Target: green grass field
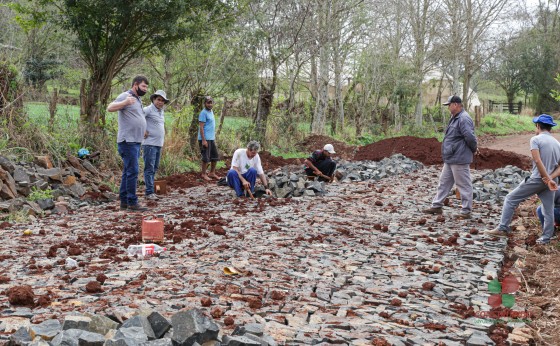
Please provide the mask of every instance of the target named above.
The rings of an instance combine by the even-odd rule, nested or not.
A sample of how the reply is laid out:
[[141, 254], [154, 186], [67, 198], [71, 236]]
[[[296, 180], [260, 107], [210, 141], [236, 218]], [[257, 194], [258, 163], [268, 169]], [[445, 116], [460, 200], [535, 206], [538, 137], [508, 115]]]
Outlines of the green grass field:
[[[534, 125], [530, 116], [521, 116], [504, 113], [492, 113], [483, 118], [480, 126], [476, 131], [478, 135], [486, 133], [497, 135], [504, 135], [534, 130]], [[244, 117], [225, 117], [222, 132], [223, 139], [221, 144], [229, 147], [238, 146], [253, 134], [252, 119]], [[58, 105], [56, 116], [56, 129], [72, 131], [78, 129], [79, 119], [79, 106]], [[343, 133], [333, 136], [336, 139], [352, 144], [365, 145], [383, 139], [383, 135], [379, 133], [373, 134], [366, 130], [360, 138], [353, 137], [355, 130], [352, 123], [344, 128]], [[25, 104], [25, 109], [32, 122], [44, 128], [48, 127], [49, 115], [47, 103], [29, 102]], [[393, 137], [405, 135], [411, 135], [423, 137], [437, 137], [440, 141], [443, 137], [443, 132], [437, 132], [427, 123], [425, 128], [420, 132], [409, 126], [405, 126], [401, 132], [389, 132], [388, 136]], [[306, 153], [302, 153], [294, 150], [292, 145], [279, 141], [276, 146], [272, 146], [268, 149], [275, 155], [283, 156], [287, 158], [305, 157]], [[304, 137], [310, 133], [310, 122], [300, 121], [296, 127], [297, 136]], [[166, 127], [169, 131], [174, 126], [176, 117], [181, 115], [166, 111]], [[117, 113], [107, 113], [107, 122], [115, 127]], [[273, 120], [269, 126], [268, 132], [279, 131], [277, 124]], [[191, 116], [187, 113], [183, 113], [186, 123], [190, 123]], [[327, 127], [327, 133], [330, 134], [330, 127]], [[283, 139], [281, 135], [276, 138]]]

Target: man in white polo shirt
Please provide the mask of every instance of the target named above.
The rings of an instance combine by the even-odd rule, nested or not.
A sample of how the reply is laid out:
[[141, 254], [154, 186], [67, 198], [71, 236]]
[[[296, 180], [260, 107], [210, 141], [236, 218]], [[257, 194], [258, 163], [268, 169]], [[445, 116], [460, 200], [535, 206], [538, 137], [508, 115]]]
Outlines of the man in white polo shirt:
[[227, 184], [234, 189], [238, 197], [244, 196], [244, 190], [250, 190], [253, 194], [257, 176], [258, 176], [266, 190], [266, 194], [271, 195], [273, 194], [268, 188], [268, 183], [261, 164], [260, 156], [258, 155], [258, 151], [260, 148], [260, 144], [255, 141], [248, 142], [247, 149], [237, 149], [234, 153], [232, 160], [231, 168], [227, 174]]

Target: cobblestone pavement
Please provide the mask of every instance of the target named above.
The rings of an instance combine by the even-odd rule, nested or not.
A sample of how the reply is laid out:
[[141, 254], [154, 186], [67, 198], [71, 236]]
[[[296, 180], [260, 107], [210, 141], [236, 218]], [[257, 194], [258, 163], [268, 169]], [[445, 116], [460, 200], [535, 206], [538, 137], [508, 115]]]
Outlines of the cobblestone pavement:
[[[174, 191], [152, 205], [154, 213], [165, 213], [167, 251], [160, 256], [143, 260], [126, 256], [126, 246], [139, 242], [141, 215], [118, 211], [116, 204], [84, 207], [73, 215], [49, 217], [23, 228], [2, 230], [3, 246], [0, 276], [10, 278], [0, 282], [0, 291], [21, 284], [31, 285], [36, 296], [43, 296], [43, 305], [32, 308], [11, 307], [5, 294], [0, 296], [0, 315], [30, 316], [32, 322], [61, 317], [74, 311], [110, 314], [123, 319], [146, 306], [169, 316], [180, 309], [197, 307], [208, 313], [225, 329], [252, 322], [265, 323], [265, 332], [281, 344], [316, 344], [321, 342], [370, 346], [373, 338], [382, 338], [395, 345], [411, 344], [484, 345], [492, 343], [485, 334], [489, 326], [472, 314], [489, 310], [487, 284], [500, 268], [505, 240], [493, 240], [478, 234], [498, 218], [499, 206], [475, 203], [472, 220], [456, 220], [452, 217], [459, 212], [459, 200], [452, 197], [443, 215], [425, 216], [419, 211], [428, 206], [437, 185], [438, 167], [428, 167], [420, 171], [379, 181], [329, 185], [326, 197], [259, 200], [233, 199], [231, 190], [223, 187], [199, 187]], [[79, 261], [79, 268], [64, 268], [67, 256]], [[86, 284], [96, 280], [103, 282], [100, 293]], [[239, 275], [224, 275], [224, 267], [235, 267]], [[25, 228], [33, 230], [33, 236], [23, 236]]]

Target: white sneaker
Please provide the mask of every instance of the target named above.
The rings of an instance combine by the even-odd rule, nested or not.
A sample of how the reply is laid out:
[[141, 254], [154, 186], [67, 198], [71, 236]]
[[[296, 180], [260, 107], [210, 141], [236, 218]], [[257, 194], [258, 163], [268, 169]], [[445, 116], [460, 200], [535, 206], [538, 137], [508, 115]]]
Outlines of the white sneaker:
[[155, 194], [150, 194], [146, 196], [145, 199], [150, 200], [159, 200], [159, 197]]

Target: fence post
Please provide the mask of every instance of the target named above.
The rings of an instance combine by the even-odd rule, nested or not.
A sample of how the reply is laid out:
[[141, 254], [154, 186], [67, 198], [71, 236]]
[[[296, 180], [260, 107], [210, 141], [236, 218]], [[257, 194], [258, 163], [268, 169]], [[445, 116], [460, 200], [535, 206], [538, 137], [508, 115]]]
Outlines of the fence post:
[[475, 106], [475, 126], [477, 129], [480, 125], [482, 112], [481, 111], [481, 106]]
[[521, 114], [522, 110], [522, 103], [520, 100], [518, 103], [518, 114]]

